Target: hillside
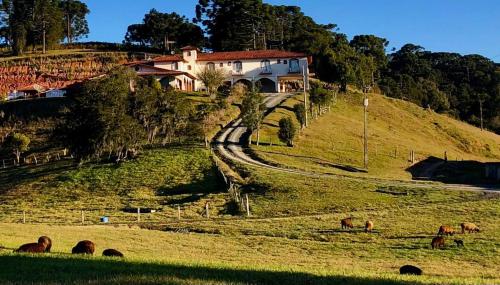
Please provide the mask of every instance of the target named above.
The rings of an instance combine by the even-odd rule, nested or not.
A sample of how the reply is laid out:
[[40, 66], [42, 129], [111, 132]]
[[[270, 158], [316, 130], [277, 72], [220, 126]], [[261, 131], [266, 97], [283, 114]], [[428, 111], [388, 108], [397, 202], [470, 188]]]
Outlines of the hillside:
[[[234, 206], [216, 170], [209, 151], [190, 145], [184, 146], [145, 150], [138, 159], [119, 164], [107, 163], [89, 163], [79, 167], [67, 160], [36, 166], [0, 169], [0, 260], [7, 264], [20, 264], [24, 266], [7, 266], [0, 274], [0, 282], [30, 284], [36, 280], [49, 283], [87, 283], [96, 280], [112, 283], [235, 284], [300, 284], [304, 283], [319, 284], [345, 283], [354, 284], [498, 284], [499, 205], [499, 194], [388, 186], [375, 180], [362, 181], [339, 177], [306, 176], [247, 166], [236, 165], [248, 183], [240, 189], [249, 197], [250, 217], [234, 216]], [[444, 250], [430, 250], [430, 243], [441, 223], [457, 228], [464, 221], [475, 222], [481, 229], [481, 233], [453, 236], [464, 240], [466, 248], [457, 248], [449, 237]], [[97, 256], [104, 248], [113, 247], [125, 252], [126, 260], [118, 261], [95, 257], [77, 258], [66, 255], [77, 240], [92, 239], [97, 245]], [[54, 253], [38, 257], [11, 254], [12, 250], [21, 244], [32, 241], [42, 234], [51, 236], [54, 241]], [[288, 101], [266, 119], [264, 142], [272, 137], [276, 145], [275, 120], [291, 111], [287, 108], [300, 100], [299, 96]], [[339, 101], [330, 114], [314, 121], [308, 131], [321, 125], [321, 120], [343, 109], [349, 110], [349, 100], [360, 102], [357, 94]], [[414, 264], [424, 269], [425, 275], [416, 277], [399, 276], [398, 269], [403, 264]], [[291, 159], [299, 167], [314, 167], [318, 171], [332, 171], [327, 167]], [[353, 217], [354, 229], [341, 230], [339, 220], [346, 217]], [[291, 149], [281, 146], [262, 146], [257, 149], [275, 153]], [[375, 221], [374, 233], [365, 233], [362, 228], [366, 220]], [[136, 207], [154, 209], [155, 213], [143, 213], [138, 223]], [[110, 226], [99, 223], [99, 217], [110, 216]], [[322, 131], [332, 136], [330, 122]], [[82, 209], [85, 214], [85, 227], [80, 226]], [[358, 108], [353, 108], [351, 120], [354, 124]], [[205, 204], [209, 202], [210, 218], [205, 215]], [[382, 103], [392, 105], [393, 101], [379, 97]], [[19, 271], [31, 269], [37, 274], [23, 274]], [[177, 216], [177, 205], [181, 208], [181, 220]], [[27, 225], [21, 225], [25, 211]], [[319, 138], [313, 147], [321, 146]], [[398, 174], [399, 169], [386, 168]], [[335, 133], [340, 137], [349, 135]], [[205, 99], [193, 97], [196, 101]]]
[[[322, 116], [311, 121], [311, 126], [300, 133], [293, 148], [286, 147], [277, 139], [278, 123], [279, 119], [285, 116], [295, 117], [291, 108], [295, 104], [303, 102], [302, 95], [298, 95], [286, 102], [265, 119], [260, 141], [267, 145], [272, 142], [273, 146], [266, 145], [254, 148], [257, 155], [264, 159], [281, 165], [314, 171], [402, 179], [412, 179], [412, 170], [415, 176], [420, 176], [418, 166], [426, 163], [429, 158], [434, 157], [439, 161], [444, 158], [445, 151], [449, 162], [483, 162], [500, 160], [500, 136], [488, 131], [484, 131], [467, 124], [422, 108], [408, 102], [374, 94], [369, 94], [369, 173], [358, 172], [363, 166], [363, 118], [362, 95], [358, 93], [351, 93], [347, 95], [340, 95], [331, 110]], [[415, 151], [416, 165], [410, 169], [412, 165], [410, 158], [410, 151]]]

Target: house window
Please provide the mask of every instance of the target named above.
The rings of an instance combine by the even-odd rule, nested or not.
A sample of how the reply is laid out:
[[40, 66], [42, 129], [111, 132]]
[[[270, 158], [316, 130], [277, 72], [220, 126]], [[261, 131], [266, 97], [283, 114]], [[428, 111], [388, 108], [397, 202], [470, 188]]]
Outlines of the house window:
[[188, 65], [187, 68], [189, 70], [193, 69], [192, 68], [191, 65]]
[[285, 64], [288, 64], [288, 62], [289, 61], [285, 60], [284, 59], [283, 64], [287, 65]]
[[215, 64], [213, 62], [209, 62], [207, 65], [207, 68], [210, 70], [215, 70]]
[[188, 57], [191, 57], [192, 54], [191, 51], [188, 51], [187, 53]]
[[232, 62], [228, 62], [228, 66], [232, 66]]
[[178, 62], [176, 62], [172, 64], [172, 69], [174, 70], [178, 70], [179, 69]]
[[224, 64], [222, 63], [221, 62], [219, 66], [222, 68], [224, 67]]
[[277, 64], [281, 64], [281, 59], [278, 59], [277, 62]]
[[233, 70], [236, 72], [241, 73], [242, 71], [242, 62], [240, 61], [235, 61], [233, 65]]
[[271, 65], [270, 61], [266, 59], [267, 60], [262, 60], [261, 63], [261, 72], [267, 74], [268, 74], [272, 73], [271, 66]]
[[300, 73], [300, 67], [299, 60], [297, 59], [291, 59], [289, 62], [289, 72], [292, 73]]

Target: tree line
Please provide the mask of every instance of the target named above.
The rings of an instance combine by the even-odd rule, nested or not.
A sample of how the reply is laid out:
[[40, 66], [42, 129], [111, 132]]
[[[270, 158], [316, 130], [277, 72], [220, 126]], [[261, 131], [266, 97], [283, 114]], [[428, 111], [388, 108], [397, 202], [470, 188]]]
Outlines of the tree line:
[[53, 48], [66, 39], [69, 44], [89, 34], [89, 30], [86, 16], [90, 12], [86, 4], [76, 0], [2, 0], [0, 4], [0, 42], [3, 42], [10, 47], [15, 55], [23, 54], [30, 47], [34, 50], [37, 46], [41, 46], [44, 52], [49, 48]]

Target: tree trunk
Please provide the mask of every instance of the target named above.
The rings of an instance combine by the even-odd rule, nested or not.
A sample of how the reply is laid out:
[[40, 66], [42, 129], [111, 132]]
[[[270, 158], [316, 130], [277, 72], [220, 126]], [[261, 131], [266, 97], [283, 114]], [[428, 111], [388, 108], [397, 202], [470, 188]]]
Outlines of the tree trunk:
[[20, 160], [21, 152], [17, 150], [14, 151], [14, 152], [18, 166], [20, 164]]
[[260, 142], [260, 127], [258, 127], [257, 130], [257, 146], [259, 146]]
[[71, 26], [71, 17], [68, 13], [67, 18], [67, 24], [66, 22], [67, 28], [67, 41], [70, 45], [72, 43]]

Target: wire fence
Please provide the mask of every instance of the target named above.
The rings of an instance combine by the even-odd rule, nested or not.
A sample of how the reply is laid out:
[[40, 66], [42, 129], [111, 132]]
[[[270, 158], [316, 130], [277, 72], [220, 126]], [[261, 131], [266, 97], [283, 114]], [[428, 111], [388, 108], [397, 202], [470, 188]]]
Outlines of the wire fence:
[[40, 154], [32, 154], [22, 157], [18, 162], [16, 158], [0, 158], [0, 168], [4, 169], [23, 166], [37, 166], [47, 164], [56, 161], [67, 159], [71, 159], [72, 157], [66, 149], [58, 150], [44, 153]]

